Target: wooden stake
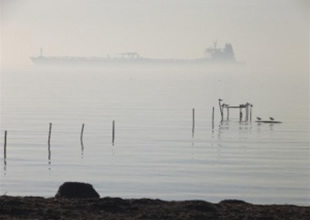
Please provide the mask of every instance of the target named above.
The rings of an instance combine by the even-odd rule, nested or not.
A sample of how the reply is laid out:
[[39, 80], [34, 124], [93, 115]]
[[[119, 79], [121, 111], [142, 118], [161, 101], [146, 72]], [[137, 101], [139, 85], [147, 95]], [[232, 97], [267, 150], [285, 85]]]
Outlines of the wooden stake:
[[194, 137], [195, 125], [195, 110], [193, 107], [192, 112], [192, 134]]
[[249, 117], [249, 103], [246, 103], [245, 108], [246, 106], [246, 116], [245, 121], [248, 121]]
[[250, 108], [250, 121], [252, 121], [252, 109], [253, 105], [251, 103]]
[[82, 125], [80, 137], [81, 149], [83, 155], [84, 148], [83, 141], [84, 125], [84, 122]]
[[48, 143], [48, 159], [50, 165], [51, 155], [51, 147], [50, 143], [52, 128], [52, 123], [49, 123], [49, 128]]
[[223, 121], [223, 111], [221, 103], [221, 99], [219, 99], [219, 105], [221, 116], [221, 121]]
[[226, 106], [227, 110], [227, 120], [229, 120], [229, 109], [228, 105]]
[[84, 128], [84, 124], [83, 122], [81, 130], [80, 139], [81, 143], [83, 143], [83, 138]]
[[51, 135], [52, 129], [52, 123], [49, 123], [49, 129], [48, 142], [49, 146], [50, 144]]
[[7, 130], [5, 130], [4, 139], [4, 159], [6, 159], [6, 153], [7, 139]]
[[214, 129], [214, 106], [212, 109], [212, 129]]
[[112, 143], [114, 146], [115, 134], [115, 122], [113, 119], [112, 124]]

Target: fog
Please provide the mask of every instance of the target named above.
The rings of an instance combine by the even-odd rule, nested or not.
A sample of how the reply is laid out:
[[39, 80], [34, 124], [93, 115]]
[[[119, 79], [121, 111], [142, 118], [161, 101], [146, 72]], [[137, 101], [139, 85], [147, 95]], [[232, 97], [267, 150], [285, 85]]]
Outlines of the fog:
[[[309, 0], [1, 0], [0, 142], [8, 130], [8, 156], [0, 158], [0, 194], [52, 197], [62, 181], [91, 182], [103, 196], [130, 198], [156, 198], [168, 200], [205, 200], [216, 202], [226, 199], [236, 199], [258, 204], [282, 204], [309, 205], [309, 53]], [[216, 43], [219, 48], [230, 48], [237, 62], [215, 64], [202, 59], [207, 49]], [[47, 135], [49, 123], [53, 124], [51, 148]], [[251, 103], [250, 120], [246, 115], [245, 103]], [[122, 54], [129, 55], [135, 62], [128, 62], [122, 58]], [[85, 138], [83, 143], [80, 127], [85, 124]], [[111, 137], [112, 120], [116, 124], [114, 145], [114, 129]], [[231, 58], [232, 53], [224, 54], [223, 59]], [[258, 116], [264, 121], [255, 121]]]
[[100, 57], [113, 56], [123, 52], [138, 52], [142, 57], [155, 58], [194, 59], [203, 57], [206, 48], [212, 46], [215, 40], [221, 48], [227, 41], [233, 45], [236, 60], [245, 62], [247, 66], [260, 69], [264, 68], [279, 71], [287, 71], [293, 74], [302, 73], [309, 73], [309, 0], [256, 0], [252, 1], [244, 0], [146, 0], [65, 0], [1, 0], [1, 66], [33, 66], [29, 57], [38, 56], [42, 47], [45, 56], [96, 56]]

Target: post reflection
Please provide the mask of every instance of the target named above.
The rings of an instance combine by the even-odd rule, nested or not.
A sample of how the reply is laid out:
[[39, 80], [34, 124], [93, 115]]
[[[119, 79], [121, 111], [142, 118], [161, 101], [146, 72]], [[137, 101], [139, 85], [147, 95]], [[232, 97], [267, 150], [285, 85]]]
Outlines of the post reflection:
[[48, 144], [48, 166], [49, 168], [47, 169], [51, 170], [51, 146], [49, 141]]
[[84, 155], [84, 145], [82, 137], [81, 137], [80, 141], [81, 147], [81, 159], [83, 159]]
[[7, 167], [7, 162], [5, 157], [4, 159], [4, 175], [6, 175]]

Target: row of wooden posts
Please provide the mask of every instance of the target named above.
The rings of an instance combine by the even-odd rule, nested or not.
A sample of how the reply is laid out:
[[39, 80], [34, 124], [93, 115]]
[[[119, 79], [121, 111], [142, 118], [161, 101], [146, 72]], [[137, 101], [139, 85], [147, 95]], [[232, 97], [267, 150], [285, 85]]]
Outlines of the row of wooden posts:
[[[221, 116], [221, 121], [225, 120], [224, 119], [224, 110], [226, 107], [227, 111], [227, 120], [229, 120], [229, 109], [234, 108], [239, 108], [240, 110], [240, 114], [239, 119], [241, 122], [243, 117], [242, 110], [243, 109], [245, 109], [245, 121], [252, 120], [252, 109], [253, 105], [249, 103], [237, 106], [230, 106], [227, 104], [221, 103], [222, 101], [223, 100], [219, 99], [220, 112]], [[48, 157], [50, 160], [51, 151], [50, 149], [51, 145], [50, 145], [52, 130], [52, 123], [49, 123], [48, 142]], [[195, 130], [195, 108], [193, 108], [192, 111], [192, 136], [194, 136]], [[5, 130], [4, 141], [4, 159], [6, 159], [7, 155], [7, 149], [6, 151], [7, 143], [7, 130]], [[112, 124], [112, 143], [114, 146], [115, 138], [115, 122], [113, 119]], [[80, 139], [81, 145], [83, 150], [84, 147], [83, 142], [84, 127], [84, 123], [83, 123], [81, 128]], [[214, 106], [212, 109], [212, 131], [214, 128]]]
[[[112, 143], [114, 146], [115, 136], [115, 122], [113, 119], [112, 124]], [[84, 126], [85, 126], [83, 122], [81, 129], [80, 138], [81, 144], [83, 147], [83, 142]], [[52, 127], [52, 123], [49, 124], [49, 129], [48, 144], [50, 146], [51, 135]]]
[[[51, 141], [52, 127], [52, 123], [49, 123], [48, 141], [48, 158], [50, 161], [51, 157]], [[5, 130], [4, 137], [4, 159], [8, 158], [7, 157], [7, 130]], [[81, 145], [83, 151], [84, 146], [83, 141], [84, 128], [85, 126], [83, 122], [81, 129], [80, 138]], [[112, 143], [114, 146], [115, 138], [115, 122], [113, 119], [112, 124]]]

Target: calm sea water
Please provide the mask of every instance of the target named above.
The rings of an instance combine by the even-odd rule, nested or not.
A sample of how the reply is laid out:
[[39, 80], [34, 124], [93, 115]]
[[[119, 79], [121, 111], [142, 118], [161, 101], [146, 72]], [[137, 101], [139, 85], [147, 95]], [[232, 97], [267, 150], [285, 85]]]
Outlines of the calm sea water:
[[[216, 202], [226, 199], [240, 199], [255, 203], [267, 204], [276, 203], [280, 204], [287, 203], [302, 205], [310, 205], [309, 142], [309, 78], [301, 74], [269, 72], [260, 73], [246, 70], [223, 70], [165, 69], [107, 69], [95, 70], [86, 68], [77, 70], [31, 68], [33, 69], [6, 70], [1, 72], [1, 92], [0, 167], [1, 184], [0, 194], [15, 195], [54, 196], [59, 185], [66, 181], [79, 181], [92, 183], [101, 196], [117, 196], [127, 198], [149, 197], [170, 200], [201, 199]], [[218, 98], [231, 105], [237, 105], [249, 102], [253, 104], [253, 120], [248, 122], [238, 122], [239, 110], [230, 111], [230, 120], [221, 122], [218, 105]], [[271, 116], [284, 123], [280, 124], [259, 124], [255, 122], [256, 115], [266, 119]], [[4, 130], [8, 130], [7, 157], [4, 161]], [[49, 154], [48, 147], [48, 131], [50, 122], [53, 123]], [[195, 131], [192, 135], [192, 111], [195, 107]], [[115, 119], [115, 143], [112, 145], [112, 123]], [[81, 123], [85, 124], [82, 147], [80, 140]], [[215, 125], [212, 129], [212, 107], [215, 107]]]

